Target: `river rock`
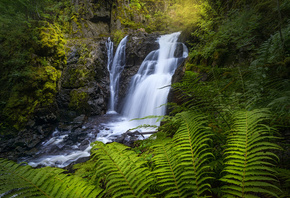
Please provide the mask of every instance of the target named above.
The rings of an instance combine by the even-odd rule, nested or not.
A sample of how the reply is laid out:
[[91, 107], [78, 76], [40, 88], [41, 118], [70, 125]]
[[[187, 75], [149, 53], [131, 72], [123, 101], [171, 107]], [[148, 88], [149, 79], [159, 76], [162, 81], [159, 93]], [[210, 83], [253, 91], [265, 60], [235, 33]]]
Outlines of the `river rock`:
[[126, 132], [121, 135], [116, 137], [117, 138], [112, 141], [116, 142], [121, 143], [125, 145], [130, 147], [134, 147], [135, 140], [136, 141], [144, 138], [144, 136], [138, 131], [130, 132], [132, 131], [128, 131]]

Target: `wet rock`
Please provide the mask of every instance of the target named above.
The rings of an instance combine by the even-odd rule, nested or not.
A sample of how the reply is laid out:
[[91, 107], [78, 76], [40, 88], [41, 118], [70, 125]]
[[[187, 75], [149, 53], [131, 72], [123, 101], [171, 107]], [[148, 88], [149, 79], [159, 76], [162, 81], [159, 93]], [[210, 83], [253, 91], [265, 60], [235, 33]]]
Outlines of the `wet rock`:
[[82, 157], [73, 162], [68, 165], [69, 166], [64, 167], [64, 170], [65, 168], [68, 172], [69, 173], [74, 173], [75, 171], [73, 168], [74, 165], [76, 164], [83, 163], [89, 160], [91, 158], [89, 157]]
[[31, 119], [27, 122], [26, 127], [28, 128], [32, 128], [35, 124], [35, 120]]
[[[184, 63], [186, 62], [183, 62], [183, 63], [179, 65], [177, 69], [176, 69], [171, 81], [172, 84], [178, 82], [183, 78], [185, 71], [185, 67]], [[171, 102], [176, 103], [180, 105], [184, 102], [178, 95], [181, 94], [176, 90], [174, 90], [171, 88], [168, 95], [168, 102]], [[168, 107], [167, 109], [167, 113], [168, 115], [171, 110]]]
[[86, 139], [83, 141], [82, 141], [79, 147], [80, 150], [84, 150], [90, 145], [90, 141]]
[[73, 145], [81, 142], [86, 139], [87, 134], [83, 129], [79, 128], [76, 129], [71, 131], [71, 133], [69, 133], [69, 134], [65, 139], [65, 143], [68, 143], [69, 140], [72, 142], [68, 145]]
[[57, 118], [56, 114], [57, 110], [56, 104], [52, 104], [49, 108], [39, 108], [35, 111], [34, 115], [35, 125], [40, 125], [49, 123], [54, 124], [57, 122]]
[[61, 121], [58, 125], [58, 129], [62, 131], [71, 131], [73, 126], [70, 124], [62, 122]]
[[124, 133], [121, 135], [117, 137], [112, 141], [116, 142], [121, 143], [125, 145], [130, 147], [134, 147], [135, 140], [136, 141], [144, 138], [144, 136], [138, 131], [133, 132], [129, 131], [125, 132], [127, 133]]
[[73, 120], [73, 124], [76, 124], [83, 125], [85, 121], [86, 117], [83, 113], [82, 115], [81, 115], [77, 117]]
[[71, 52], [68, 56], [67, 59], [67, 64], [76, 64], [78, 62], [80, 55], [78, 52], [77, 48], [73, 47], [71, 50]]

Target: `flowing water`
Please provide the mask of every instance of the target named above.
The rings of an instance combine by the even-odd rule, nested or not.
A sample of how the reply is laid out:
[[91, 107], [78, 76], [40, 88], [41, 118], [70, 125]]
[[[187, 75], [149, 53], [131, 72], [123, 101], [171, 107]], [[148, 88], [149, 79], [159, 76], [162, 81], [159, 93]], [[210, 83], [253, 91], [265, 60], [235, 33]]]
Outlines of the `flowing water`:
[[[108, 121], [96, 124], [94, 127], [87, 125], [82, 126], [87, 134], [87, 141], [91, 142], [97, 140], [105, 143], [113, 141], [117, 137], [129, 130], [135, 128], [140, 125], [154, 125], [159, 126], [161, 122], [156, 122], [156, 118], [136, 120], [131, 120], [137, 118], [141, 118], [152, 115], [159, 116], [165, 115], [167, 99], [170, 88], [172, 76], [178, 66], [188, 55], [188, 50], [184, 44], [177, 42], [180, 32], [175, 33], [162, 36], [157, 40], [160, 49], [150, 52], [141, 65], [136, 75], [132, 77], [129, 89], [121, 112], [117, 113], [119, 79], [125, 65], [125, 51], [127, 40], [127, 36], [121, 41], [113, 59], [113, 44], [109, 38], [106, 44], [108, 55], [108, 69], [110, 73], [110, 89], [111, 95], [107, 114], [103, 116]], [[69, 147], [65, 145], [65, 141], [70, 132], [63, 133], [56, 130], [48, 141], [44, 142], [41, 149], [34, 159], [25, 159], [30, 165], [35, 166], [40, 165], [64, 167], [80, 158], [89, 156], [90, 146], [83, 147], [81, 142]], [[138, 132], [151, 131], [153, 128], [139, 128]], [[55, 154], [49, 154], [49, 150], [53, 150]], [[54, 151], [59, 148], [58, 152]]]
[[113, 42], [111, 42], [110, 37], [108, 40], [106, 44], [108, 56], [108, 62], [107, 67], [110, 74], [110, 98], [108, 106], [108, 112], [106, 113], [116, 113], [116, 106], [118, 102], [118, 98], [119, 84], [120, 75], [124, 68], [126, 60], [125, 59], [125, 52], [127, 40], [127, 36], [123, 38], [119, 44], [115, 54], [115, 56], [113, 59]]
[[[167, 99], [170, 88], [172, 76], [174, 73], [177, 67], [188, 55], [188, 51], [185, 45], [177, 42], [180, 32], [162, 36], [158, 39], [159, 49], [149, 53], [141, 65], [136, 75], [132, 78], [122, 111], [119, 116], [119, 120], [114, 122], [108, 123], [104, 125], [107, 130], [101, 130], [97, 137], [97, 141], [109, 142], [117, 136], [127, 131], [127, 130], [135, 128], [140, 125], [152, 125], [159, 126], [160, 122], [156, 122], [156, 118], [137, 120], [131, 120], [137, 118], [141, 118], [152, 115], [157, 116], [165, 115], [166, 109], [165, 103], [167, 103]], [[152, 131], [152, 128], [139, 128], [139, 132]], [[182, 53], [176, 53], [177, 45], [182, 45]]]

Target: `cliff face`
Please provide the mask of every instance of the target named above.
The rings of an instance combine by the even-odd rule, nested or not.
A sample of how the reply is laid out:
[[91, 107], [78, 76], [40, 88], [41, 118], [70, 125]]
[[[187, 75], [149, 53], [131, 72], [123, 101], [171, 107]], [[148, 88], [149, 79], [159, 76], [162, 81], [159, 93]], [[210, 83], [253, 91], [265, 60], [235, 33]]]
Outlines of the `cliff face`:
[[97, 40], [91, 39], [86, 39], [74, 40], [68, 43], [69, 52], [67, 53], [68, 59], [66, 67], [63, 70], [61, 79], [59, 92], [57, 95], [57, 102], [59, 110], [58, 114], [61, 121], [69, 121], [79, 115], [84, 114], [88, 116], [105, 114], [106, 108], [106, 102], [108, 98], [109, 83], [108, 74], [106, 66], [107, 60], [106, 48], [105, 46], [106, 38], [101, 38]]
[[[88, 38], [71, 41], [68, 45], [70, 50], [67, 54], [68, 58], [67, 63], [63, 70], [60, 82], [60, 87], [57, 98], [59, 121], [68, 122], [74, 118], [82, 114], [88, 116], [101, 115], [105, 113], [107, 109], [107, 103], [110, 97], [109, 88], [110, 83], [109, 74], [107, 68], [107, 50], [105, 44], [107, 37], [106, 37], [96, 39]], [[158, 34], [150, 34], [139, 32], [139, 33], [128, 34], [129, 38], [126, 47], [126, 65], [121, 75], [120, 81], [119, 100], [120, 104], [117, 104], [120, 108], [122, 99], [125, 97], [132, 76], [136, 74], [142, 62], [151, 50], [158, 49], [159, 45], [155, 42], [158, 37]], [[114, 45], [114, 49], [118, 48]]]

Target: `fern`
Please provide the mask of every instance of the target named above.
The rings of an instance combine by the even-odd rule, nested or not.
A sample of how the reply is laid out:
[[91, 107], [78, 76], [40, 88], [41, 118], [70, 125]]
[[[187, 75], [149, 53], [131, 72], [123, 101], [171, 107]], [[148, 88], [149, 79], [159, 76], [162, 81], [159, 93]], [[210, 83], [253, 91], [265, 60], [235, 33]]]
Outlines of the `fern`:
[[129, 147], [115, 142], [110, 144], [105, 145], [101, 142], [96, 142], [92, 149], [92, 153], [96, 162], [96, 175], [105, 178], [106, 189], [109, 197], [133, 197], [137, 198], [146, 197], [146, 192], [150, 187], [154, 180], [152, 175], [148, 168], [145, 165], [147, 162], [141, 158], [133, 151], [128, 150]]
[[[210, 178], [209, 173], [209, 166], [206, 165], [211, 157], [214, 157], [212, 153], [208, 152], [210, 148], [208, 143], [211, 141], [210, 136], [209, 128], [205, 126], [205, 119], [200, 114], [192, 112], [184, 112], [180, 114], [183, 122], [173, 138], [175, 145], [180, 157], [180, 168], [184, 168], [184, 173], [180, 176], [184, 184], [188, 184], [192, 185], [188, 188], [193, 192], [194, 197], [200, 197], [207, 191], [209, 191], [210, 185], [207, 183]], [[186, 192], [183, 197], [187, 197]]]
[[171, 139], [166, 139], [168, 140], [162, 140], [157, 143], [153, 146], [155, 155], [154, 154], [153, 161], [154, 163], [156, 167], [155, 166], [154, 174], [157, 176], [158, 180], [158, 186], [162, 189], [161, 194], [164, 194], [166, 198], [167, 197], [181, 197], [181, 194], [183, 190], [182, 187], [182, 183], [180, 180], [180, 176], [182, 173], [178, 167], [178, 160], [176, 150], [174, 147]]
[[225, 164], [224, 172], [227, 174], [220, 179], [227, 184], [221, 187], [225, 197], [258, 197], [262, 194], [266, 194], [274, 197], [278, 197], [275, 191], [279, 191], [279, 189], [274, 183], [278, 181], [275, 178], [275, 172], [273, 168], [273, 161], [279, 158], [268, 150], [279, 149], [279, 148], [276, 144], [266, 141], [274, 138], [268, 135], [268, 128], [260, 123], [268, 117], [268, 114], [263, 110], [255, 110], [253, 111], [241, 111], [235, 114], [235, 118], [234, 131], [228, 136], [227, 147], [224, 154]]
[[208, 182], [211, 179], [207, 164], [213, 155], [209, 151], [210, 133], [205, 125], [205, 122], [203, 117], [193, 112], [183, 112], [178, 115], [182, 121], [180, 126], [173, 138], [173, 142], [163, 140], [163, 141], [154, 146], [156, 154], [153, 158], [156, 165], [154, 172], [157, 176], [158, 180], [158, 185], [164, 190], [161, 192], [167, 195], [164, 197], [201, 197], [209, 191], [210, 185]]
[[67, 175], [62, 173], [64, 170], [48, 167], [38, 169], [34, 169], [29, 166], [21, 164], [17, 164], [8, 160], [4, 159], [0, 159], [0, 197], [55, 197], [53, 198], [59, 197], [63, 198], [68, 197], [68, 198], [77, 197], [96, 197], [97, 195], [101, 195], [102, 190], [91, 185], [84, 181], [78, 177], [70, 177]]

